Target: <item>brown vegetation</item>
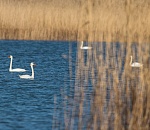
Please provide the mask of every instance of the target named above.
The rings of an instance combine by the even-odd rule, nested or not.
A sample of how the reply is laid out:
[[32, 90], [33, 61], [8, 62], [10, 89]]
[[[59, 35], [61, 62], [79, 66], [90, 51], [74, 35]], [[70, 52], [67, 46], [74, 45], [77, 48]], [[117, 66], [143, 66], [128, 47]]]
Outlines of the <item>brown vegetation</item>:
[[92, 41], [117, 41], [126, 42], [128, 38], [132, 41], [146, 42], [150, 40], [150, 1], [148, 0], [94, 0], [66, 0], [65, 2], [62, 0], [8, 0], [1, 0], [0, 5], [0, 39], [26, 39], [49, 40], [83, 40], [81, 39]]
[[[72, 129], [76, 128], [81, 129], [85, 128], [91, 130], [91, 129], [96, 130], [150, 130], [150, 95], [149, 97], [150, 89], [150, 44], [142, 44], [130, 43], [126, 44], [114, 43], [89, 43], [89, 46], [93, 46], [91, 50], [80, 50], [80, 44], [78, 44], [78, 51], [77, 58], [75, 87], [74, 104], [68, 107], [72, 108], [72, 115], [69, 121], [70, 126], [66, 126], [66, 129]], [[138, 61], [139, 63], [143, 63], [143, 67], [135, 68], [130, 66], [130, 57], [132, 54], [134, 61]], [[91, 81], [94, 95], [90, 94], [90, 98], [86, 95], [89, 93], [90, 83]], [[87, 111], [90, 107], [91, 109], [90, 117]], [[75, 123], [78, 118], [79, 122]]]

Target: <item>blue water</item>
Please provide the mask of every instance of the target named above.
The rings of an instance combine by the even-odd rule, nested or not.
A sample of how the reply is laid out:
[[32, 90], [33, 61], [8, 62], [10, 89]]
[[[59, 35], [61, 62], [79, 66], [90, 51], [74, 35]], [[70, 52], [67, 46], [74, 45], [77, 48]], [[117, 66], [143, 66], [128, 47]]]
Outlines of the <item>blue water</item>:
[[[72, 67], [72, 75], [74, 75], [74, 66], [76, 59], [76, 50], [77, 45], [76, 43], [48, 41], [5, 41], [1, 40], [0, 43], [0, 130], [48, 130], [57, 128], [58, 129], [64, 129], [64, 100], [66, 95], [71, 96], [73, 95], [73, 88], [70, 87], [69, 57], [71, 57]], [[30, 63], [33, 62], [37, 65], [34, 67], [35, 75], [35, 79], [33, 80], [20, 79], [18, 75], [21, 74], [27, 74], [31, 75]], [[13, 68], [21, 68], [29, 70], [23, 73], [11, 73], [8, 71], [10, 62], [9, 55], [13, 55]], [[72, 52], [69, 53], [69, 45], [72, 49]]]
[[[0, 43], [0, 130], [49, 130], [53, 129], [57, 130], [72, 129], [77, 130], [81, 125], [81, 129], [85, 129], [92, 124], [92, 111], [92, 106], [94, 99], [94, 86], [91, 81], [93, 80], [99, 84], [98, 78], [98, 74], [96, 68], [94, 71], [94, 77], [91, 76], [90, 66], [95, 67], [96, 57], [102, 56], [102, 60], [99, 65], [108, 65], [110, 70], [112, 69], [112, 64], [110, 64], [108, 57], [108, 51], [109, 51], [115, 56], [113, 58], [116, 64], [118, 71], [119, 75], [119, 79], [121, 82], [121, 78], [124, 71], [124, 63], [125, 59], [126, 51], [124, 47], [121, 48], [121, 43], [114, 43], [110, 44], [112, 49], [108, 50], [108, 45], [110, 45], [105, 43], [106, 42], [97, 44], [93, 43], [92, 46], [93, 47], [92, 51], [97, 53], [90, 53], [91, 57], [89, 69], [87, 69], [88, 64], [86, 64], [88, 54], [86, 50], [77, 49], [77, 42], [47, 41], [28, 41], [6, 40], [1, 40]], [[107, 74], [103, 76], [103, 82], [108, 82], [108, 77], [111, 81], [111, 84], [107, 86], [107, 96], [102, 98], [108, 102], [110, 98], [110, 92], [113, 86], [113, 76], [108, 73], [108, 68], [103, 73]], [[33, 62], [37, 65], [34, 67], [35, 75], [34, 80], [22, 79], [19, 78], [19, 75], [23, 74], [27, 74], [31, 75], [30, 63]], [[22, 68], [28, 70], [27, 72], [19, 73], [15, 72], [13, 73], [9, 72], [10, 58], [8, 58], [9, 54], [13, 56], [13, 68]], [[104, 106], [105, 113], [107, 113], [107, 103]], [[119, 59], [121, 57], [122, 62], [119, 66]], [[84, 78], [89, 74], [88, 79]], [[102, 89], [101, 93], [106, 90]], [[116, 51], [111, 51], [114, 49]]]

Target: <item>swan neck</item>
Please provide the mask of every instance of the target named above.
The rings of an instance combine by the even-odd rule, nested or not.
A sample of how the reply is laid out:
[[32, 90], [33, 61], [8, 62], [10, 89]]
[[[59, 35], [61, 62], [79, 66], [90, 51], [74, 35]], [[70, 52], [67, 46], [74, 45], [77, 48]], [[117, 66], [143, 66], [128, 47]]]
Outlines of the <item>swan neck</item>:
[[130, 66], [132, 63], [132, 57], [131, 55]]
[[32, 73], [31, 77], [34, 78], [34, 70], [32, 65], [31, 67]]
[[81, 42], [81, 47], [79, 48], [83, 48], [83, 42]]
[[10, 66], [9, 70], [12, 70], [12, 62], [13, 58], [11, 56], [10, 60], [11, 58], [10, 62]]

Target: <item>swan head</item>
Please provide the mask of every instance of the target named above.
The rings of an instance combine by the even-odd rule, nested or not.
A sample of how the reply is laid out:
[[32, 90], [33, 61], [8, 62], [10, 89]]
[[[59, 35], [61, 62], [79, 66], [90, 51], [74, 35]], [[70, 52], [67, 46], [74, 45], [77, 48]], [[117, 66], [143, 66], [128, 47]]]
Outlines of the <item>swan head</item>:
[[9, 58], [13, 58], [13, 56], [11, 55], [9, 56], [7, 57]]
[[35, 65], [32, 61], [30, 64], [30, 66], [35, 66], [36, 64]]

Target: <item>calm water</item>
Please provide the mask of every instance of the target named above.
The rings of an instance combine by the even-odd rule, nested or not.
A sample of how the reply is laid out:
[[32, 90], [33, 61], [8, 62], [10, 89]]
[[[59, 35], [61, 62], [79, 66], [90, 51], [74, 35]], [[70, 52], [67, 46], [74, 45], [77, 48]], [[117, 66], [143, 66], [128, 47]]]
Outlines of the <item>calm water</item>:
[[[117, 84], [120, 95], [119, 99], [122, 99], [122, 102], [128, 100], [127, 108], [130, 110], [132, 98], [126, 98], [126, 92], [124, 88], [126, 87], [126, 78], [124, 73], [125, 67], [125, 59], [131, 56], [127, 56], [126, 44], [114, 43], [98, 43], [100, 44], [92, 43], [92, 50], [81, 50], [79, 44], [75, 42], [38, 41], [0, 41], [0, 130], [21, 130], [49, 130], [54, 129], [58, 130], [71, 129], [77, 130], [78, 129], [86, 129], [93, 126], [93, 116], [99, 114], [99, 106], [103, 109], [99, 118], [102, 120], [97, 120], [98, 127], [99, 126], [107, 125], [108, 121], [110, 121], [109, 126], [114, 123], [114, 112], [116, 103], [115, 96], [119, 94], [114, 91], [116, 87], [115, 81], [117, 77], [120, 84]], [[135, 61], [143, 62], [145, 60], [138, 56], [144, 54], [146, 48], [150, 48], [148, 44], [137, 46], [134, 43], [130, 48]], [[20, 79], [18, 74], [27, 74], [31, 75], [30, 63], [33, 62], [37, 65], [34, 67], [35, 75], [35, 79], [33, 80]], [[13, 68], [21, 68], [29, 70], [23, 73], [11, 73], [8, 71], [10, 62], [9, 55], [13, 55]], [[133, 83], [142, 89], [139, 78], [138, 76], [133, 79], [129, 79], [129, 86]], [[131, 72], [133, 74], [140, 73], [140, 69], [135, 69], [133, 68]], [[112, 113], [111, 118], [109, 118], [110, 113]], [[100, 100], [104, 101], [102, 105]], [[95, 101], [98, 104], [94, 104]]]
[[[70, 87], [69, 66], [69, 57], [71, 57], [72, 67], [72, 75], [74, 75], [74, 68], [76, 57], [76, 49], [77, 44], [73, 43], [69, 44], [69, 42], [56, 42], [34, 41], [0, 41], [0, 130], [8, 130], [15, 129], [13, 130], [24, 129], [28, 130], [30, 129], [34, 130], [34, 129], [38, 130], [57, 129], [64, 129], [65, 124], [64, 123], [64, 104], [65, 96], [73, 96], [73, 91], [74, 89]], [[30, 62], [33, 62], [37, 65], [34, 67], [35, 75], [35, 80], [30, 80], [20, 79], [18, 75], [21, 74], [27, 74], [31, 75]], [[13, 55], [13, 68], [23, 68], [29, 71], [22, 73], [11, 73], [8, 71], [10, 62], [9, 55]], [[69, 54], [69, 45], [71, 45], [72, 50]]]

